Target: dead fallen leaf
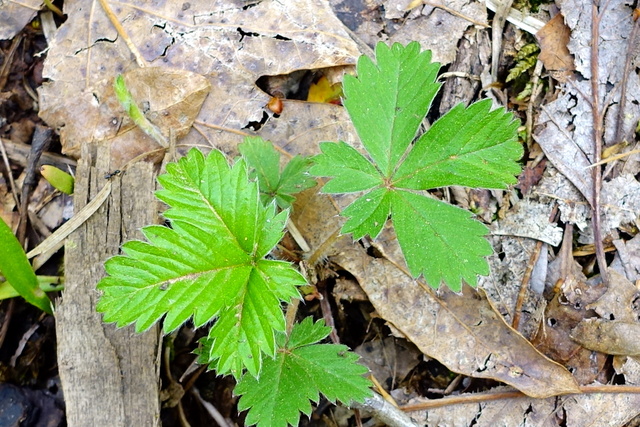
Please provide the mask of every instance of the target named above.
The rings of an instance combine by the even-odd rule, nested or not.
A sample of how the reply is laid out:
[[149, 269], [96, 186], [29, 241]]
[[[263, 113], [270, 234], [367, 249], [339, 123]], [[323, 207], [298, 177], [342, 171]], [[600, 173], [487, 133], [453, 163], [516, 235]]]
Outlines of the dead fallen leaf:
[[410, 6], [411, 0], [387, 0], [383, 2], [386, 20], [395, 19], [395, 23], [387, 26], [386, 31], [389, 35], [390, 42], [399, 42], [403, 44], [416, 40], [420, 42], [423, 48], [432, 50], [434, 60], [445, 65], [453, 62], [456, 58], [458, 43], [466, 29], [474, 25], [473, 21], [483, 24], [487, 24], [487, 15], [486, 8], [483, 3], [469, 0], [438, 0], [425, 2], [409, 12], [406, 10]]
[[564, 23], [564, 19], [563, 15], [559, 13], [553, 18], [542, 28], [535, 34], [539, 42], [541, 51], [539, 57], [547, 70], [551, 71], [554, 78], [561, 82], [565, 82], [570, 78], [575, 67], [573, 63], [573, 58], [569, 52], [567, 45], [570, 39], [571, 32], [568, 26]]
[[487, 300], [484, 292], [464, 286], [462, 296], [442, 288], [440, 297], [435, 296], [431, 290], [410, 278], [387, 259], [369, 257], [361, 246], [353, 245], [332, 259], [356, 277], [380, 316], [404, 333], [423, 353], [438, 360], [453, 371], [474, 377], [495, 379], [513, 386], [531, 396], [542, 397], [577, 392], [577, 385], [569, 372], [537, 351], [530, 343], [514, 330], [508, 326]]
[[[159, 4], [148, 1], [134, 4], [113, 3], [114, 12], [143, 58], [149, 65], [185, 70], [206, 76], [211, 86], [211, 91], [190, 133], [180, 143], [184, 145], [215, 146], [229, 153], [236, 153], [235, 145], [246, 135], [258, 128], [260, 135], [279, 144], [315, 144], [321, 140], [335, 140], [344, 135], [349, 142], [354, 139], [352, 127], [343, 108], [326, 109], [324, 105], [285, 101], [283, 115], [278, 119], [273, 118], [266, 107], [271, 97], [254, 84], [261, 76], [289, 74], [294, 71], [354, 64], [360, 52], [326, 2], [319, 0], [297, 0], [288, 2], [264, 1], [249, 5], [243, 3], [231, 4], [226, 0], [188, 2], [170, 1]], [[136, 67], [131, 53], [97, 2], [70, 0], [64, 3], [68, 19], [51, 43], [43, 73], [50, 81], [41, 88], [41, 115], [50, 125], [60, 128], [64, 152], [77, 156], [81, 141], [101, 140], [115, 132], [112, 120], [105, 122], [106, 115], [100, 114], [105, 102], [100, 96], [116, 75]]]
[[598, 319], [586, 319], [580, 322], [571, 332], [571, 338], [586, 348], [608, 354], [626, 356], [640, 356], [640, 327], [640, 323], [636, 322], [629, 322], [614, 320]]
[[566, 282], [566, 294], [559, 293], [549, 302], [545, 311], [544, 320], [537, 334], [532, 340], [532, 344], [545, 355], [567, 367], [579, 383], [583, 385], [592, 383], [598, 376], [603, 369], [606, 359], [606, 355], [602, 353], [595, 353], [573, 341], [570, 336], [573, 328], [586, 318], [592, 317], [594, 313], [586, 308], [588, 304], [596, 300], [605, 290], [604, 286], [589, 286], [582, 280], [577, 280], [573, 282]]
[[640, 300], [640, 291], [622, 274], [610, 268], [608, 271], [608, 286], [605, 293], [594, 302], [588, 305], [586, 309], [593, 309], [602, 319], [630, 322], [637, 322], [640, 318], [640, 307], [637, 305]]
[[11, 0], [0, 2], [0, 21], [3, 25], [0, 25], [0, 40], [6, 40], [11, 39], [23, 29], [25, 25], [30, 22], [41, 8], [42, 2], [39, 0], [21, 0], [19, 1]]

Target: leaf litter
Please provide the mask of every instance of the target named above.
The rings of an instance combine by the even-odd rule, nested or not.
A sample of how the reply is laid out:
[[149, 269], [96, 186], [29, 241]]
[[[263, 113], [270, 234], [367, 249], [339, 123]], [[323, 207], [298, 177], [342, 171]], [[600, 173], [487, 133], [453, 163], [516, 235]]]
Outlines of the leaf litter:
[[[218, 143], [221, 135], [225, 135], [230, 141], [238, 141], [233, 132], [225, 132], [231, 130], [244, 133], [252, 133], [245, 126], [252, 122], [260, 123], [267, 114], [266, 123], [262, 123], [261, 134], [279, 144], [282, 149], [295, 153], [313, 153], [315, 145], [306, 142], [313, 140], [313, 144], [321, 139], [328, 140], [344, 140], [348, 142], [354, 142], [353, 132], [348, 123], [341, 109], [323, 105], [311, 106], [300, 103], [286, 101], [287, 107], [292, 105], [296, 108], [284, 108], [284, 114], [276, 120], [263, 110], [269, 98], [253, 87], [249, 88], [258, 77], [267, 74], [263, 71], [268, 67], [258, 59], [256, 51], [273, 49], [277, 43], [273, 41], [280, 32], [273, 30], [264, 33], [247, 31], [243, 29], [244, 34], [239, 31], [241, 41], [236, 44], [217, 46], [223, 52], [220, 56], [231, 59], [231, 65], [226, 68], [210, 65], [216, 61], [206, 55], [196, 55], [197, 62], [209, 62], [209, 69], [218, 68], [227, 71], [233, 68], [252, 71], [239, 77], [230, 72], [217, 81], [206, 73], [201, 73], [199, 68], [196, 72], [205, 75], [212, 84], [212, 93], [207, 99], [194, 128], [186, 140], [180, 143], [190, 143], [206, 145], [213, 145], [226, 147], [228, 152], [234, 152], [234, 143], [225, 141]], [[116, 39], [115, 34], [102, 17], [102, 23], [96, 27], [105, 31], [93, 34], [94, 38], [88, 45], [85, 41], [84, 46], [76, 46], [70, 49], [56, 51], [52, 50], [49, 57], [54, 59], [66, 56], [65, 61], [57, 60], [55, 67], [59, 67], [65, 72], [80, 70], [89, 68], [81, 65], [98, 65], [95, 70], [77, 78], [77, 74], [69, 73], [72, 78], [55, 78], [54, 73], [49, 76], [53, 78], [53, 87], [56, 83], [62, 85], [51, 89], [51, 93], [64, 93], [69, 95], [71, 99], [82, 98], [88, 102], [78, 103], [86, 107], [95, 104], [94, 94], [102, 95], [110, 85], [108, 81], [115, 71], [109, 67], [122, 67], [118, 72], [123, 71], [132, 64], [130, 56], [119, 40], [115, 43], [108, 41]], [[169, 63], [174, 66], [188, 64], [193, 68], [198, 68], [191, 62], [185, 62], [185, 56], [181, 56], [176, 52], [185, 53], [200, 52], [196, 50], [192, 50], [193, 46], [199, 46], [197, 42], [210, 37], [213, 32], [198, 28], [189, 32], [198, 33], [199, 37], [188, 38], [171, 28], [162, 28], [163, 24], [171, 26], [176, 25], [175, 20], [163, 20], [162, 13], [147, 13], [143, 10], [125, 9], [129, 6], [123, 3], [119, 12], [122, 16], [129, 11], [134, 15], [132, 28], [141, 31], [139, 38], [144, 34], [149, 42], [138, 44], [146, 59], [152, 62], [166, 59], [165, 63]], [[573, 103], [563, 104], [568, 108], [550, 106], [540, 116], [546, 118], [548, 127], [556, 126], [562, 130], [562, 135], [553, 134], [555, 139], [562, 138], [567, 139], [566, 129], [574, 125], [578, 128], [575, 135], [570, 135], [570, 140], [580, 139], [576, 135], [580, 137], [588, 126], [588, 113], [580, 94], [573, 92], [570, 99]], [[80, 139], [79, 135], [86, 136], [96, 139], [102, 139], [105, 129], [109, 129], [108, 124], [89, 121], [80, 125], [87, 125], [88, 130], [67, 128], [79, 117], [84, 117], [74, 109], [70, 114], [62, 107], [55, 105], [54, 112], [42, 113], [50, 117], [56, 114], [61, 114], [61, 118], [49, 119], [56, 124], [65, 126], [63, 133], [68, 132], [64, 141], [67, 152], [73, 152], [74, 146]], [[309, 214], [314, 207], [324, 208], [328, 214], [315, 212], [315, 218], [321, 217], [326, 221], [327, 227], [323, 232], [327, 236], [315, 236], [310, 233], [311, 226], [303, 228], [307, 231], [305, 235], [310, 241], [315, 242], [314, 249], [319, 250], [332, 233], [340, 227], [340, 221], [335, 216], [335, 210], [331, 209], [331, 204], [318, 203], [315, 196], [313, 201], [307, 206], [302, 198], [298, 201], [297, 206], [302, 205], [301, 211], [301, 222], [307, 225], [313, 221], [305, 221], [304, 216]], [[562, 164], [564, 175], [555, 175], [562, 178], [567, 175], [571, 181], [579, 182], [585, 174], [583, 169], [578, 168], [568, 169], [567, 163], [574, 163], [566, 159], [585, 157], [589, 160], [590, 152], [589, 144], [579, 145], [575, 143], [570, 145], [573, 151], [567, 154], [556, 155], [554, 160], [553, 148], [543, 148], [554, 164]], [[573, 405], [565, 404], [565, 408], [569, 413], [569, 420], [567, 425], [582, 425], [576, 420], [585, 419], [580, 417], [580, 411], [588, 405], [603, 404], [610, 402], [609, 398], [617, 395], [585, 395], [565, 400], [569, 402], [577, 402]], [[569, 13], [567, 19], [573, 32], [573, 42], [574, 46], [572, 50], [576, 55], [581, 48], [584, 54], [584, 45], [575, 40], [578, 36], [588, 41], [588, 26], [584, 22], [579, 23], [579, 19], [585, 19], [587, 13], [583, 11], [581, 18], [577, 18]], [[564, 221], [574, 222], [571, 211], [576, 206], [584, 205], [584, 199], [579, 194], [575, 193], [570, 197], [562, 198], [565, 207], [561, 209]], [[299, 61], [296, 65], [290, 66], [283, 60], [281, 65], [273, 65], [273, 60], [269, 66], [277, 68], [273, 74], [289, 72], [297, 67], [309, 69], [314, 68], [317, 61]], [[220, 113], [209, 113], [210, 109], [213, 103], [220, 105], [220, 99], [232, 106], [241, 106], [236, 109], [223, 106], [224, 119], [220, 120]], [[337, 252], [339, 257], [330, 258], [336, 262], [342, 255], [339, 248], [343, 245], [351, 246], [346, 239], [340, 239], [340, 245], [326, 252], [328, 257]], [[82, 35], [86, 32], [87, 27], [80, 18], [69, 19], [69, 26], [75, 25]], [[384, 249], [381, 253], [388, 254], [394, 252], [384, 238], [374, 243], [379, 247]], [[352, 64], [358, 53], [351, 45], [349, 54], [342, 57], [343, 62]], [[578, 55], [578, 70], [588, 77], [588, 67], [579, 64], [581, 60], [584, 64], [585, 55]], [[576, 186], [582, 190], [585, 199], [590, 200], [590, 187], [584, 183]], [[224, 88], [237, 86], [242, 88], [240, 97], [235, 94], [230, 95]], [[234, 34], [230, 26], [219, 25], [216, 31], [227, 34]], [[618, 425], [616, 421], [612, 418], [595, 418], [602, 421], [602, 425]], [[249, 56], [235, 55], [233, 48], [241, 47], [249, 52]], [[601, 51], [611, 51], [613, 55], [619, 55], [623, 50], [618, 45], [609, 49], [601, 49]], [[69, 28], [63, 27], [58, 43], [62, 45], [63, 37], [68, 37]], [[86, 55], [89, 51], [93, 55], [90, 59], [74, 63], [78, 56]], [[237, 8], [232, 7], [227, 16], [241, 16], [242, 12]], [[435, 300], [432, 306], [427, 306], [427, 310], [443, 306], [444, 300]], [[365, 284], [371, 273], [365, 270], [366, 274], [359, 276], [360, 283]], [[533, 403], [529, 406], [534, 408], [532, 413], [536, 413], [538, 406], [548, 404], [546, 400], [539, 403]], [[113, 119], [114, 112], [110, 111], [103, 115], [97, 113], [97, 117]], [[314, 130], [335, 126], [330, 133], [318, 132], [314, 132]], [[619, 21], [612, 18], [610, 22], [627, 22], [626, 15], [618, 15]], [[309, 139], [306, 135], [299, 137], [299, 131], [311, 128]], [[347, 205], [350, 198], [345, 197], [333, 201], [341, 204]], [[619, 396], [621, 405], [618, 409], [625, 410], [627, 399]], [[632, 81], [631, 90], [627, 93], [631, 100], [637, 83]], [[563, 5], [563, 10], [580, 10], [577, 6]], [[370, 260], [371, 256], [362, 252], [358, 255], [363, 260]], [[614, 84], [620, 81], [618, 76], [609, 77], [609, 82]], [[631, 120], [627, 120], [625, 124], [626, 134], [633, 124]], [[571, 111], [570, 115], [564, 119], [560, 118], [563, 111]], [[587, 225], [589, 218], [586, 214], [582, 217], [582, 224]], [[566, 181], [555, 188], [572, 187]], [[77, 40], [67, 38], [66, 44], [77, 44]], [[547, 140], [538, 133], [538, 139], [541, 144]], [[498, 404], [504, 408], [509, 408], [508, 401]], [[77, 90], [78, 82], [85, 82], [85, 86]], [[216, 22], [221, 25], [223, 18], [221, 13]], [[332, 66], [341, 61], [337, 60], [329, 65], [325, 63], [321, 66]], [[141, 23], [142, 17], [147, 17], [146, 26]], [[216, 24], [204, 21], [203, 27]], [[612, 114], [607, 116], [607, 120], [611, 120], [616, 115]], [[628, 27], [621, 26], [620, 31], [628, 31]], [[477, 406], [469, 411], [473, 414], [478, 410]], [[619, 201], [613, 200], [612, 206], [618, 206]], [[553, 196], [557, 195], [557, 191], [545, 194]], [[104, 64], [95, 58], [105, 58]], [[634, 413], [634, 409], [628, 409], [627, 414]], [[562, 402], [553, 408], [556, 412]], [[488, 409], [483, 409], [481, 413], [489, 413]], [[402, 264], [398, 260], [394, 267]], [[173, 16], [174, 14], [168, 13], [163, 16]], [[223, 63], [219, 58], [214, 58], [219, 60], [216, 64]], [[625, 243], [619, 240], [621, 248]], [[44, 88], [43, 97], [48, 93]], [[607, 129], [612, 129], [608, 121]], [[583, 88], [586, 94], [589, 88]], [[72, 6], [72, 2], [68, 2], [68, 6]], [[113, 45], [119, 45], [116, 50]], [[268, 56], [263, 59], [268, 62]], [[616, 111], [614, 105], [611, 111]], [[582, 166], [588, 166], [588, 161]], [[604, 414], [609, 411], [599, 411]], [[70, 65], [66, 68], [67, 60]], [[184, 14], [177, 19], [184, 18]], [[151, 36], [143, 32], [148, 31]], [[613, 101], [617, 95], [613, 94]], [[562, 124], [553, 123], [554, 120]], [[576, 26], [577, 21], [581, 26]], [[119, 117], [117, 112], [114, 117]], [[272, 58], [278, 58], [275, 54]], [[331, 60], [335, 59], [331, 54]], [[283, 140], [282, 135], [287, 136]], [[627, 259], [627, 265], [631, 262]], [[634, 180], [632, 176], [628, 179]], [[554, 412], [549, 410], [549, 414]], [[581, 28], [582, 32], [577, 30]]]

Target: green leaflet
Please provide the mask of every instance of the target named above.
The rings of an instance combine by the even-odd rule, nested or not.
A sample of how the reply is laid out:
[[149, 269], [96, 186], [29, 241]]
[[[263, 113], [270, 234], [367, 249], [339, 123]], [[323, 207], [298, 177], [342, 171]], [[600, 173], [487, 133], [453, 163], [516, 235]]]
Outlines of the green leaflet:
[[367, 368], [356, 363], [358, 357], [355, 353], [349, 352], [346, 346], [330, 344], [316, 344], [330, 333], [330, 329], [320, 321], [314, 323], [310, 317], [295, 325], [287, 342], [281, 333], [279, 337], [279, 347], [275, 359], [265, 359], [262, 372], [259, 378], [248, 375], [242, 376], [235, 389], [235, 393], [242, 395], [238, 404], [238, 410], [249, 409], [246, 420], [247, 425], [259, 424], [261, 426], [285, 427], [289, 424], [298, 425], [301, 412], [307, 415], [311, 413], [311, 401], [318, 402], [320, 392], [331, 402], [338, 400], [348, 404], [353, 400], [361, 402], [366, 398], [371, 396], [370, 382], [361, 375], [367, 373]]
[[395, 43], [391, 48], [379, 42], [376, 48], [376, 63], [366, 57], [360, 57], [357, 66], [358, 77], [345, 76], [344, 87], [346, 97], [344, 104], [370, 159], [343, 142], [321, 144], [321, 154], [315, 157], [310, 173], [317, 176], [333, 177], [322, 190], [329, 193], [367, 192], [342, 212], [348, 219], [342, 230], [357, 239], [367, 235], [376, 238], [390, 215], [399, 243], [411, 273], [416, 277], [422, 274], [431, 287], [438, 288], [442, 281], [454, 290], [460, 290], [462, 280], [475, 286], [478, 274], [488, 274], [488, 266], [484, 257], [491, 253], [491, 247], [483, 237], [488, 231], [486, 227], [473, 219], [469, 213], [414, 191], [422, 191], [450, 185], [492, 188], [504, 188], [516, 182], [515, 176], [521, 169], [517, 162], [523, 151], [517, 140], [517, 120], [502, 108], [491, 110], [491, 101], [484, 100], [465, 107], [459, 104], [438, 120], [411, 146], [415, 136], [440, 86], [436, 81], [439, 65], [430, 62], [430, 51], [420, 52], [420, 46], [414, 41], [405, 47]]
[[296, 286], [306, 283], [303, 277], [287, 263], [263, 259], [282, 237], [288, 211], [276, 214], [274, 204], [265, 207], [260, 201], [257, 183], [249, 181], [246, 163], [241, 159], [230, 167], [222, 153], [214, 150], [206, 157], [194, 148], [177, 163], [167, 165], [167, 173], [158, 178], [164, 189], [157, 192], [157, 197], [171, 207], [163, 214], [171, 223], [171, 228], [156, 226], [144, 227], [143, 232], [148, 242], [132, 241], [125, 243], [122, 248], [124, 255], [111, 258], [104, 264], [108, 275], [97, 286], [103, 293], [97, 307], [106, 322], [115, 322], [120, 326], [135, 323], [137, 331], [145, 331], [164, 316], [164, 331], [170, 332], [192, 317], [196, 328], [217, 318], [209, 338], [215, 342], [207, 356], [218, 361], [219, 374], [233, 373], [238, 378], [245, 367], [252, 375], [257, 375], [261, 366], [263, 353], [273, 356], [275, 352], [275, 332], [284, 330], [285, 324], [279, 302], [298, 297]]
[[0, 217], [0, 273], [25, 300], [31, 304], [50, 314], [53, 313], [51, 302], [39, 285], [39, 283], [31, 265], [28, 260], [22, 247], [9, 226]]
[[262, 200], [265, 205], [274, 200], [281, 209], [288, 209], [295, 200], [294, 194], [316, 186], [316, 181], [307, 174], [312, 161], [307, 157], [295, 156], [289, 161], [281, 172], [280, 167], [280, 156], [271, 143], [259, 137], [246, 137], [238, 147], [247, 163], [253, 170], [252, 176], [256, 177], [258, 181]]

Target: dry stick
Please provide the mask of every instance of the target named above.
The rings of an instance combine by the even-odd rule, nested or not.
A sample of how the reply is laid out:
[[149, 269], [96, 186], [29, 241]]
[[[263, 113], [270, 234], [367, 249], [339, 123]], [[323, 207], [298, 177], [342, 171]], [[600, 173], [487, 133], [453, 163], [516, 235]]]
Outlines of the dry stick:
[[[435, 399], [427, 402], [402, 406], [400, 409], [406, 412], [422, 411], [452, 405], [474, 403], [491, 401], [516, 398], [532, 398], [519, 391], [506, 391], [504, 392], [494, 392], [471, 394], [467, 394], [439, 399]], [[567, 394], [561, 396], [574, 396], [582, 394], [588, 394], [605, 393], [609, 394], [622, 393], [640, 393], [640, 386], [612, 385], [603, 385], [599, 386], [580, 386], [581, 393]]]
[[[488, 28], [489, 25], [475, 20], [453, 9], [441, 4], [437, 4], [426, 0], [422, 0], [421, 3], [432, 7], [442, 9], [450, 14], [470, 22], [475, 25], [484, 28]], [[414, 8], [410, 5], [406, 10]], [[510, 5], [507, 9], [507, 12], [510, 8]], [[506, 14], [505, 17], [506, 20]]]
[[5, 55], [4, 62], [0, 68], [0, 92], [4, 87], [8, 79], [10, 73], [11, 65], [13, 62], [13, 58], [23, 38], [24, 37], [20, 34], [14, 38], [7, 54]]
[[[592, 6], [592, 19], [591, 62], [592, 117], [593, 125], [594, 158], [593, 163], [601, 162], [603, 127], [603, 118], [600, 111], [599, 94], [599, 27], [601, 14], [598, 14], [598, 8], [594, 3]], [[592, 214], [594, 238], [596, 254], [596, 258], [602, 279], [604, 283], [608, 283], [607, 276], [607, 268], [605, 255], [602, 238], [601, 225], [600, 202], [600, 191], [602, 183], [602, 174], [599, 166], [592, 170], [594, 183], [593, 190], [593, 197]], [[600, 13], [604, 13], [604, 9]]]
[[503, 0], [495, 12], [495, 13], [492, 25], [492, 66], [491, 73], [492, 81], [496, 83], [502, 40], [502, 35], [505, 23], [513, 2], [513, 0]]
[[116, 16], [107, 2], [107, 0], [99, 0], [100, 3], [105, 13], [119, 35], [123, 40], [135, 58], [136, 62], [139, 67], [143, 68], [148, 65], [134, 44], [126, 31]]
[[542, 71], [543, 65], [542, 61], [538, 60], [534, 69], [533, 75], [531, 80], [532, 84], [532, 90], [527, 108], [526, 124], [527, 140], [527, 146], [530, 146], [532, 141], [533, 117], [533, 109], [535, 101], [539, 95], [543, 87], [540, 83], [540, 76]]
[[17, 187], [12, 175], [8, 157], [5, 148], [4, 144], [4, 140], [0, 139], [0, 152], [2, 156], [5, 168], [6, 168], [12, 194], [17, 208], [19, 213], [21, 211], [21, 207], [20, 200], [17, 193]]
[[49, 128], [45, 127], [41, 125], [37, 125], [32, 138], [31, 150], [27, 160], [27, 165], [25, 171], [25, 178], [22, 186], [21, 199], [22, 208], [20, 210], [20, 220], [17, 235], [19, 241], [23, 242], [26, 235], [26, 229], [28, 213], [28, 207], [31, 190], [34, 188], [38, 181], [36, 169], [41, 156], [46, 149], [51, 139], [53, 131]]
[[640, 19], [634, 19], [634, 24], [628, 40], [628, 46], [624, 69], [621, 82], [620, 83], [621, 89], [619, 107], [616, 121], [615, 142], [621, 142], [622, 139], [627, 139], [628, 135], [622, 135], [624, 122], [624, 116], [626, 105], [626, 99], [628, 76], [630, 73], [631, 63], [636, 51], [637, 46], [635, 41], [640, 27]]

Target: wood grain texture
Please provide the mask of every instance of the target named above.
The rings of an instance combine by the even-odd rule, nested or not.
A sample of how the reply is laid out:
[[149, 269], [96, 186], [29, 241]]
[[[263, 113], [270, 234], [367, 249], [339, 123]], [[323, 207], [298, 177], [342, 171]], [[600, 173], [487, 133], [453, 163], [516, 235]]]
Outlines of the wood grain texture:
[[[67, 425], [71, 427], [158, 426], [160, 413], [159, 398], [159, 367], [158, 352], [159, 330], [155, 327], [143, 334], [135, 334], [132, 326], [118, 329], [113, 325], [103, 325], [102, 316], [94, 310], [100, 293], [94, 287], [104, 275], [103, 263], [106, 259], [118, 253], [120, 245], [128, 239], [141, 238], [140, 227], [157, 222], [157, 204], [153, 195], [156, 186], [154, 167], [148, 163], [136, 163], [120, 176], [112, 177], [112, 193], [103, 206], [68, 238], [65, 248], [65, 291], [56, 305], [56, 325], [59, 371], [66, 403]], [[104, 176], [110, 171], [108, 147], [84, 144], [76, 175], [75, 206], [76, 213], [106, 184]]]

